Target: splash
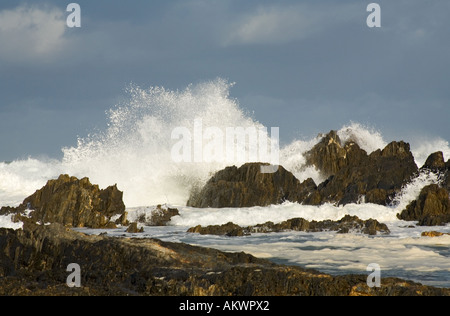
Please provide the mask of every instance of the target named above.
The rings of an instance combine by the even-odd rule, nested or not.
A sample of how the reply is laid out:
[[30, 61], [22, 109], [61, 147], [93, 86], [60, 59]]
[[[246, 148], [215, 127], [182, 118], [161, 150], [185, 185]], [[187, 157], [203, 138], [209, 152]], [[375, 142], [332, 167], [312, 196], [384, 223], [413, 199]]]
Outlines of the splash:
[[261, 128], [261, 124], [245, 115], [237, 101], [229, 98], [229, 90], [233, 85], [221, 79], [196, 85], [191, 85], [182, 91], [171, 91], [161, 87], [153, 87], [145, 90], [133, 85], [128, 88], [129, 99], [123, 104], [117, 106], [109, 111], [109, 122], [107, 130], [84, 139], [79, 139], [77, 148], [64, 148], [63, 166], [72, 175], [89, 175], [92, 182], [103, 186], [117, 183], [120, 189], [124, 191], [124, 198], [126, 205], [133, 206], [151, 205], [160, 203], [185, 204], [192, 189], [202, 184], [216, 171], [237, 162], [225, 159], [222, 163], [205, 156], [203, 162], [174, 162], [171, 152], [174, 142], [171, 137], [172, 130], [181, 127], [188, 130], [194, 130], [196, 122], [200, 117], [204, 128], [213, 127], [224, 130], [228, 127], [238, 126], [243, 128], [254, 127]]
[[[77, 146], [63, 149], [63, 160], [26, 159], [14, 161], [10, 163], [0, 163], [0, 205], [18, 205], [27, 197], [43, 186], [50, 179], [56, 178], [63, 173], [78, 177], [89, 177], [91, 181], [104, 188], [115, 183], [124, 193], [124, 201], [128, 208], [160, 204], [185, 205], [192, 190], [201, 186], [217, 171], [231, 165], [239, 166], [252, 159], [237, 161], [230, 158], [219, 161], [213, 157], [203, 157], [203, 162], [174, 162], [171, 152], [175, 142], [171, 136], [174, 129], [180, 126], [193, 131], [199, 118], [205, 131], [209, 127], [224, 130], [230, 127], [265, 129], [263, 125], [242, 110], [238, 101], [230, 97], [230, 90], [234, 84], [220, 78], [215, 80], [189, 86], [179, 91], [169, 90], [163, 87], [152, 87], [145, 89], [131, 84], [126, 91], [127, 99], [107, 112], [108, 124], [106, 130], [78, 139]], [[296, 140], [280, 149], [279, 163], [290, 171], [301, 181], [311, 178], [318, 184], [325, 180], [318, 170], [311, 166], [306, 165], [305, 153], [320, 141], [320, 136], [310, 139]], [[355, 141], [368, 153], [385, 147], [386, 143], [379, 131], [357, 123], [352, 122], [338, 130], [338, 134], [342, 141]], [[439, 149], [443, 150], [446, 158], [450, 158], [450, 148], [447, 142], [438, 139], [431, 142], [418, 143], [414, 152], [420, 161], [425, 161], [427, 155]], [[428, 179], [423, 183], [432, 183], [436, 179]], [[267, 133], [267, 143], [272, 140]], [[420, 186], [418, 181], [415, 188]]]

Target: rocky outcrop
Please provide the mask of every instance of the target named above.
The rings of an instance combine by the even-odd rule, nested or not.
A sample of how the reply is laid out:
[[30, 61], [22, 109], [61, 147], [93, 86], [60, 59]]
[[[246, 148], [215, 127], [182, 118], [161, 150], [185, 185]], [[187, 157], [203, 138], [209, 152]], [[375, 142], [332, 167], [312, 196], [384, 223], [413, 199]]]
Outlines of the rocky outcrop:
[[320, 142], [317, 144], [309, 151], [305, 155], [307, 165], [313, 165], [322, 172], [325, 177], [328, 177], [337, 173], [343, 168], [349, 166], [356, 166], [362, 164], [367, 158], [367, 153], [363, 150], [354, 142], [348, 142], [343, 145], [336, 131], [330, 131], [328, 134], [324, 135]]
[[123, 202], [123, 192], [119, 191], [116, 185], [100, 190], [98, 186], [91, 184], [88, 178], [79, 179], [65, 175], [61, 175], [58, 179], [48, 181], [44, 187], [25, 199], [19, 207], [15, 208], [2, 208], [1, 213], [10, 213], [17, 214], [16, 219], [25, 220], [30, 220], [37, 223], [59, 223], [67, 226], [76, 227], [107, 228], [112, 228], [116, 227], [116, 223], [112, 221], [113, 217], [120, 217], [120, 224], [126, 223], [125, 206]]
[[450, 195], [448, 190], [436, 184], [426, 186], [422, 189], [418, 198], [412, 202], [399, 214], [396, 216], [400, 219], [408, 221], [418, 221], [418, 226], [430, 226], [443, 225], [450, 222]]
[[200, 225], [193, 227], [188, 229], [187, 233], [197, 233], [203, 235], [216, 235], [232, 237], [242, 236], [249, 235], [248, 233], [244, 232], [244, 228], [231, 222], [221, 225], [211, 225], [204, 227]]
[[437, 172], [445, 172], [447, 168], [447, 166], [444, 160], [443, 152], [439, 151], [432, 154], [428, 157], [425, 163], [422, 167], [421, 169], [427, 169], [432, 171], [436, 173]]
[[[354, 142], [342, 144], [336, 132], [332, 131], [323, 138], [321, 142], [312, 148], [306, 155], [308, 164], [313, 165], [329, 178], [319, 185], [315, 198], [323, 203], [328, 202], [341, 204], [356, 203], [364, 196], [365, 202], [386, 205], [416, 173], [418, 169], [408, 144], [402, 141], [389, 143], [383, 150], [379, 149], [369, 155]], [[304, 204], [309, 204], [306, 199]]]
[[279, 232], [292, 230], [297, 231], [313, 232], [330, 231], [335, 231], [338, 233], [345, 233], [354, 232], [371, 235], [377, 235], [377, 233], [384, 234], [389, 234], [390, 232], [386, 224], [380, 223], [377, 220], [371, 219], [363, 221], [356, 216], [345, 215], [342, 219], [335, 221], [330, 220], [318, 221], [308, 221], [302, 218], [296, 218], [277, 224], [270, 222], [261, 225], [251, 226], [250, 231], [254, 233], [269, 232]]
[[365, 221], [360, 219], [356, 216], [345, 215], [341, 220], [335, 221], [330, 220], [320, 221], [311, 221], [301, 218], [295, 218], [279, 223], [275, 224], [272, 222], [245, 227], [241, 227], [233, 223], [229, 223], [222, 225], [214, 225], [203, 227], [199, 225], [190, 229], [186, 232], [197, 233], [204, 235], [210, 234], [210, 235], [235, 236], [242, 236], [249, 235], [253, 233], [266, 233], [292, 231], [318, 232], [325, 231], [335, 231], [338, 233], [358, 232], [363, 234], [374, 235], [378, 233], [383, 234], [389, 234], [390, 232], [386, 225], [378, 222], [377, 220], [371, 219]]
[[316, 188], [314, 181], [309, 179], [302, 183], [289, 172], [280, 165], [277, 172], [273, 173], [261, 173], [261, 167], [268, 164], [256, 163], [248, 163], [238, 168], [236, 166], [228, 167], [216, 173], [206, 184], [200, 191], [191, 195], [187, 204], [189, 206], [203, 208], [211, 207], [215, 208], [232, 207], [241, 207], [264, 206], [282, 203], [286, 201], [298, 202], [303, 200], [311, 194]]
[[437, 226], [444, 225], [450, 222], [450, 166], [449, 161], [445, 162], [443, 153], [439, 151], [432, 154], [428, 157], [425, 163], [421, 168], [421, 170], [434, 173], [437, 175], [440, 181], [439, 184], [428, 185], [422, 189], [418, 198], [410, 203], [397, 217], [400, 219], [411, 221], [417, 221], [419, 226]]
[[[342, 144], [336, 131], [332, 131], [323, 137], [321, 141], [305, 154], [306, 165], [314, 165], [328, 179], [317, 186], [311, 178], [301, 183], [290, 173], [281, 166], [276, 173], [265, 174], [260, 172], [260, 167], [265, 164], [254, 163], [246, 164], [239, 168], [235, 167], [229, 167], [216, 173], [199, 192], [192, 193], [187, 204], [193, 207], [239, 207], [266, 206], [272, 204], [279, 204], [285, 201], [297, 202], [309, 205], [319, 205], [327, 202], [342, 205], [361, 201], [383, 205], [389, 204], [393, 198], [417, 173], [418, 169], [408, 143], [402, 142], [392, 142], [384, 148], [373, 152], [369, 155], [353, 141]], [[442, 165], [441, 161], [429, 160], [430, 165]]]
[[[100, 296], [135, 295], [184, 296], [257, 296], [286, 296], [290, 295], [313, 296], [381, 295], [398, 296], [421, 295], [425, 296], [442, 295], [450, 295], [450, 290], [431, 287], [396, 278], [383, 278], [380, 288], [369, 288], [366, 284], [368, 274], [332, 276], [313, 270], [276, 264], [244, 253], [229, 253], [211, 249], [161, 241], [154, 239], [135, 239], [88, 235], [75, 232], [58, 224], [40, 225], [25, 222], [23, 230], [0, 229], [0, 295], [85, 295]], [[81, 287], [69, 288], [66, 283], [68, 275], [67, 268], [72, 262], [80, 266]]]

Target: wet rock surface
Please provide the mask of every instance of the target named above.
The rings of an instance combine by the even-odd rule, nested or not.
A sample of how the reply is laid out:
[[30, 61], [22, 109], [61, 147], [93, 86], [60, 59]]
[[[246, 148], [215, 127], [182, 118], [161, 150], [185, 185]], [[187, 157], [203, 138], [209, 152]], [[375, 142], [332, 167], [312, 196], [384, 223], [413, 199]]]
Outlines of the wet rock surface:
[[[309, 205], [318, 205], [326, 203], [335, 203], [341, 205], [356, 203], [364, 196], [365, 202], [385, 205], [416, 175], [419, 170], [411, 153], [409, 144], [402, 141], [398, 142], [392, 142], [383, 149], [376, 150], [369, 155], [354, 142], [350, 141], [342, 144], [336, 131], [331, 131], [315, 146], [305, 154], [306, 160], [306, 166], [314, 166], [328, 179], [317, 185], [311, 178], [301, 183], [295, 177], [281, 166], [276, 173], [262, 174], [259, 169], [265, 164], [258, 163], [246, 164], [240, 167], [229, 167], [216, 173], [200, 191], [192, 194], [187, 204], [189, 206], [206, 208], [266, 206], [272, 204], [278, 204], [288, 201], [301, 203]], [[437, 162], [429, 162], [436, 166]]]
[[[450, 290], [431, 287], [395, 278], [383, 278], [381, 288], [369, 288], [366, 283], [367, 275], [332, 276], [313, 270], [280, 265], [242, 253], [226, 253], [217, 250], [161, 241], [154, 239], [141, 239], [115, 238], [103, 236], [88, 236], [74, 231], [59, 224], [41, 225], [26, 223], [22, 230], [0, 229], [0, 295], [158, 295], [173, 296], [190, 295], [197, 296], [206, 295], [243, 296], [266, 295], [393, 295], [450, 295]], [[80, 267], [81, 287], [69, 288], [66, 283], [69, 272], [65, 271], [70, 263], [77, 263]]]
[[306, 154], [308, 163], [314, 166], [329, 178], [318, 186], [318, 191], [321, 203], [330, 202], [342, 205], [358, 202], [361, 196], [365, 196], [365, 202], [385, 205], [389, 203], [396, 193], [400, 192], [401, 188], [417, 173], [418, 169], [410, 149], [410, 145], [402, 141], [398, 142], [392, 142], [383, 149], [376, 150], [369, 155], [354, 142], [348, 142], [343, 145], [335, 131], [331, 131], [320, 143], [315, 146]]
[[450, 222], [450, 194], [448, 190], [436, 184], [432, 184], [423, 188], [417, 200], [412, 201], [398, 216], [398, 218], [408, 221], [418, 221], [418, 226], [430, 226], [443, 225]]
[[273, 204], [278, 204], [288, 201], [296, 202], [301, 201], [312, 193], [316, 187], [315, 183], [310, 179], [302, 183], [291, 173], [281, 166], [278, 169], [275, 173], [262, 173], [260, 169], [268, 164], [256, 163], [248, 163], [238, 168], [234, 166], [226, 168], [216, 173], [206, 184], [200, 191], [192, 195], [187, 203], [187, 206], [203, 208], [211, 207], [215, 208], [230, 207], [240, 207], [267, 206]]
[[390, 232], [387, 225], [378, 222], [377, 220], [371, 219], [363, 221], [356, 216], [345, 215], [341, 220], [335, 221], [330, 220], [318, 221], [311, 221], [301, 218], [295, 218], [279, 223], [268, 222], [252, 226], [242, 227], [233, 223], [229, 223], [222, 225], [215, 225], [203, 227], [200, 225], [189, 229], [188, 232], [206, 235], [241, 236], [249, 235], [253, 233], [267, 233], [293, 231], [315, 232], [328, 231], [335, 231], [338, 233], [346, 233], [353, 232], [371, 235], [384, 234], [389, 234]]
[[67, 226], [78, 227], [103, 228], [116, 228], [116, 223], [111, 219], [116, 216], [120, 216], [117, 224], [122, 224], [126, 222], [125, 210], [125, 206], [123, 202], [123, 192], [119, 191], [116, 185], [101, 190], [98, 185], [91, 184], [88, 178], [79, 179], [65, 175], [61, 175], [57, 180], [49, 180], [44, 187], [25, 199], [18, 208], [4, 207], [0, 210], [0, 214], [16, 214], [16, 219], [31, 221], [37, 223], [59, 223]]

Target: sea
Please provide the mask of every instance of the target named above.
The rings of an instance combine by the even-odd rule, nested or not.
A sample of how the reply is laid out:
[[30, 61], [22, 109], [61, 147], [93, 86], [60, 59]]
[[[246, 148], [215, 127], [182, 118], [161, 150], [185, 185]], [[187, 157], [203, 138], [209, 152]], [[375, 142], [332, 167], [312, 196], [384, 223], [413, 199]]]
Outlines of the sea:
[[[150, 214], [158, 204], [178, 209], [180, 215], [173, 217], [168, 226], [162, 227], [144, 226], [144, 233], [134, 234], [126, 233], [126, 227], [98, 230], [83, 228], [76, 229], [89, 234], [105, 233], [115, 237], [156, 238], [166, 241], [180, 242], [232, 252], [244, 252], [282, 264], [311, 268], [334, 275], [371, 273], [370, 264], [377, 264], [380, 268], [381, 283], [383, 277], [397, 277], [433, 286], [450, 288], [450, 235], [438, 237], [421, 237], [422, 232], [434, 230], [445, 233], [450, 233], [450, 225], [435, 227], [423, 227], [398, 219], [396, 215], [418, 196], [424, 186], [439, 182], [439, 177], [433, 173], [421, 172], [404, 187], [390, 205], [384, 206], [365, 203], [363, 195], [357, 203], [340, 206], [332, 204], [309, 206], [287, 201], [283, 204], [264, 207], [238, 208], [214, 208], [200, 209], [185, 206], [191, 191], [199, 188], [217, 171], [231, 165], [239, 166], [252, 160], [208, 159], [208, 151], [203, 152], [202, 161], [175, 162], [173, 158], [174, 139], [172, 133], [177, 127], [193, 131], [200, 117], [203, 129], [225, 130], [229, 127], [265, 127], [243, 109], [237, 100], [229, 96], [233, 83], [220, 79], [189, 86], [182, 90], [170, 90], [163, 87], [153, 87], [145, 89], [130, 84], [126, 98], [107, 112], [107, 128], [78, 139], [76, 146], [62, 148], [62, 159], [47, 159], [31, 157], [10, 162], [0, 162], [0, 206], [17, 206], [27, 197], [61, 174], [68, 174], [79, 178], [86, 177], [102, 188], [115, 184], [124, 192], [124, 201], [131, 222], [144, 214]], [[275, 223], [298, 217], [310, 220], [338, 220], [347, 215], [355, 215], [364, 220], [372, 218], [386, 224], [391, 232], [387, 235], [368, 236], [355, 231], [344, 235], [329, 231], [312, 233], [302, 232], [288, 232], [261, 234], [239, 237], [212, 236], [187, 233], [188, 228], [198, 225], [219, 225], [231, 222], [243, 226], [255, 225], [271, 221]], [[279, 163], [301, 181], [311, 178], [318, 184], [325, 180], [319, 170], [307, 165], [304, 154], [320, 141], [321, 135], [307, 139], [297, 139], [279, 148]], [[353, 121], [337, 130], [342, 142], [352, 140], [369, 153], [386, 146], [391, 140], [386, 140], [381, 132]], [[442, 151], [446, 160], [450, 159], [450, 146], [447, 140], [436, 138], [410, 144], [417, 166], [422, 166], [430, 153]], [[13, 223], [9, 216], [0, 216], [0, 227], [19, 229], [22, 223]], [[268, 142], [272, 139], [267, 131]]]

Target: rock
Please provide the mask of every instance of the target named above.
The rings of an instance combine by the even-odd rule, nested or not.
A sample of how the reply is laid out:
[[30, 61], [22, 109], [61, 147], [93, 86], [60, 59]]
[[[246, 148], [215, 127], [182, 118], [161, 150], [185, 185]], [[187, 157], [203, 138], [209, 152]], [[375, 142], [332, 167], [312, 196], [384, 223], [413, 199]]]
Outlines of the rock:
[[280, 166], [277, 172], [273, 173], [261, 173], [261, 167], [268, 164], [256, 163], [248, 163], [238, 168], [236, 166], [228, 167], [216, 173], [198, 193], [192, 193], [186, 205], [193, 207], [205, 208], [210, 207], [216, 208], [231, 207], [240, 207], [267, 206], [273, 204], [278, 204], [288, 201], [296, 202], [301, 201], [307, 197], [315, 190], [316, 186], [313, 180], [309, 179], [302, 183], [290, 172]]
[[200, 191], [191, 194], [187, 205], [194, 207], [239, 207], [266, 206], [272, 204], [279, 204], [285, 201], [297, 202], [309, 205], [319, 205], [325, 203], [335, 203], [343, 205], [364, 200], [369, 203], [384, 205], [389, 204], [393, 198], [412, 177], [417, 174], [418, 169], [408, 143], [402, 141], [389, 143], [385, 148], [373, 152], [369, 155], [356, 143], [352, 141], [342, 144], [336, 131], [332, 131], [321, 139], [321, 141], [305, 154], [306, 164], [315, 166], [327, 179], [317, 186], [311, 178], [301, 183], [289, 172], [282, 167], [274, 174], [261, 174], [260, 169], [262, 164], [256, 163], [246, 164], [239, 168], [235, 167], [229, 167], [216, 173]]
[[[386, 146], [383, 150], [378, 150], [368, 155], [355, 143], [347, 144], [344, 148], [346, 155], [342, 157], [337, 157], [338, 162], [329, 162], [330, 165], [339, 167], [336, 172], [317, 187], [321, 198], [321, 203], [329, 202], [344, 205], [350, 203], [356, 203], [360, 200], [362, 196], [365, 196], [366, 202], [385, 205], [389, 202], [396, 193], [400, 192], [401, 188], [416, 174], [418, 170], [411, 152], [409, 144], [402, 142], [392, 142]], [[333, 148], [338, 145], [337, 140], [330, 143]], [[331, 170], [331, 168], [327, 168], [325, 171]], [[315, 164], [316, 167], [321, 167]]]
[[450, 160], [448, 160], [446, 164], [446, 170], [443, 179], [442, 185], [449, 191], [450, 191]]
[[341, 146], [341, 141], [336, 131], [329, 131], [331, 132], [324, 136], [320, 142], [313, 147], [310, 151], [306, 153], [306, 160], [308, 165], [314, 165], [323, 173], [327, 176], [335, 174], [343, 167], [347, 165], [346, 158], [346, 153], [345, 149]]
[[[26, 223], [22, 230], [0, 228], [0, 295], [16, 296], [29, 295], [47, 296], [51, 295], [66, 296], [80, 295], [107, 296], [131, 295], [136, 296], [255, 296], [338, 296], [356, 295], [389, 296], [450, 296], [450, 290], [432, 287], [396, 278], [384, 277], [380, 288], [368, 288], [367, 283], [367, 274], [333, 276], [309, 269], [292, 266], [280, 265], [243, 253], [230, 253], [178, 243], [163, 242], [155, 239], [119, 238], [81, 234], [59, 224], [41, 225]], [[81, 288], [70, 288], [65, 284], [68, 276], [67, 268], [70, 263], [77, 263], [81, 270]]]
[[222, 225], [213, 225], [205, 227], [203, 227], [200, 225], [197, 226], [189, 229], [188, 230], [187, 232], [192, 233], [197, 233], [203, 235], [219, 235], [232, 237], [233, 236], [242, 236], [247, 235], [249, 234], [245, 234], [243, 228], [233, 223], [229, 222], [229, 223]]
[[443, 188], [435, 184], [426, 186], [422, 189], [418, 198], [412, 202], [399, 214], [396, 216], [400, 219], [408, 221], [418, 221], [418, 226], [432, 226], [443, 225], [450, 222], [450, 202], [449, 191], [445, 188]]
[[450, 235], [450, 233], [445, 233], [434, 231], [425, 231], [427, 232], [422, 232], [421, 236], [424, 237], [438, 237], [446, 235]]
[[368, 203], [383, 205], [387, 204], [389, 200], [388, 192], [384, 189], [375, 188], [367, 192], [365, 196], [365, 202]]
[[143, 227], [142, 226], [139, 230], [138, 225], [138, 223], [136, 222], [134, 222], [130, 224], [126, 231], [128, 233], [143, 233], [144, 231]]
[[307, 165], [313, 165], [324, 174], [325, 178], [338, 173], [343, 168], [350, 165], [353, 166], [360, 165], [367, 157], [367, 153], [363, 150], [354, 142], [349, 142], [343, 145], [336, 131], [330, 131], [328, 134], [324, 135], [321, 141], [305, 154]]
[[443, 152], [439, 151], [432, 154], [428, 157], [425, 163], [422, 167], [421, 169], [428, 169], [434, 172], [445, 172], [446, 166], [443, 155]]
[[[116, 226], [111, 217], [118, 215], [123, 215], [125, 212], [125, 206], [122, 199], [123, 193], [117, 189], [116, 184], [101, 191], [97, 185], [92, 185], [87, 178], [79, 179], [65, 175], [61, 175], [58, 179], [48, 181], [44, 187], [25, 199], [23, 203], [18, 207], [13, 209], [8, 209], [2, 208], [2, 212], [8, 211], [18, 214], [22, 220], [31, 220], [37, 223], [60, 223], [67, 226], [78, 227], [103, 228], [115, 228]], [[29, 210], [29, 215], [25, 216], [25, 210]], [[122, 222], [127, 221], [122, 217]]]
[[364, 221], [355, 216], [346, 215], [341, 220], [335, 221], [330, 220], [320, 221], [311, 221], [301, 218], [295, 218], [279, 223], [268, 222], [243, 228], [233, 223], [228, 223], [224, 225], [216, 225], [204, 227], [200, 226], [201, 225], [189, 229], [187, 232], [194, 233], [199, 233], [203, 235], [208, 235], [244, 236], [254, 233], [266, 233], [292, 231], [318, 232], [325, 231], [336, 231], [340, 233], [358, 232], [370, 235], [376, 235], [378, 232], [382, 234], [389, 234], [390, 232], [388, 228], [385, 224], [380, 223], [376, 220], [371, 219]]

